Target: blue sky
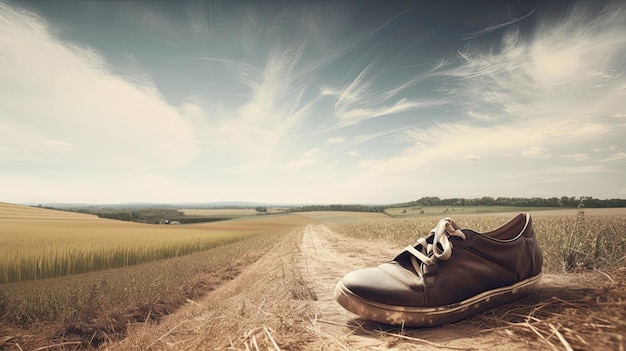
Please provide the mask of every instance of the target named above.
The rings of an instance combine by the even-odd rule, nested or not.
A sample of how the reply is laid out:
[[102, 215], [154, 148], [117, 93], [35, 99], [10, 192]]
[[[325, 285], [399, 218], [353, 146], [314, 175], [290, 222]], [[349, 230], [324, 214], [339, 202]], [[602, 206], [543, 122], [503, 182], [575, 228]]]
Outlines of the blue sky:
[[626, 2], [512, 1], [102, 1], [0, 1], [0, 201], [22, 203], [69, 202], [106, 203], [128, 202], [237, 201], [308, 203], [395, 203], [427, 196], [452, 197], [512, 196], [529, 197], [592, 196], [600, 198], [626, 198]]

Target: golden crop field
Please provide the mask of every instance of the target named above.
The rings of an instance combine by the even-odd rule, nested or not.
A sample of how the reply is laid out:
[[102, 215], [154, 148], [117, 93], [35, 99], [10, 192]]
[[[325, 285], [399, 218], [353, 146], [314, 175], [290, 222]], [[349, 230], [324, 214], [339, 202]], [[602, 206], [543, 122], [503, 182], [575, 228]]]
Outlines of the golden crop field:
[[13, 220], [23, 219], [24, 220], [28, 219], [39, 220], [53, 220], [70, 219], [81, 220], [98, 219], [97, 216], [65, 211], [55, 211], [34, 207], [22, 206], [0, 202], [0, 220], [12, 219]]
[[253, 234], [265, 231], [278, 230], [295, 225], [305, 219], [296, 215], [288, 216], [273, 216], [271, 220], [262, 217], [243, 220], [217, 222], [192, 225], [153, 225], [102, 219], [89, 215], [6, 204], [0, 204], [0, 284], [48, 278], [127, 266], [167, 258], [176, 257], [208, 249], [243, 239]]

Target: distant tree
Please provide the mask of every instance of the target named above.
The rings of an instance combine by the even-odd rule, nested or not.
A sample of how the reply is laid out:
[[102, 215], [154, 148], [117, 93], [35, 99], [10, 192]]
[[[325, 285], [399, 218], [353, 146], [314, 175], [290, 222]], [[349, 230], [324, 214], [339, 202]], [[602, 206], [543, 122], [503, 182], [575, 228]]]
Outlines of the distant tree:
[[260, 213], [264, 213], [268, 211], [268, 208], [263, 206], [259, 206], [255, 208], [256, 211]]
[[492, 206], [496, 204], [495, 200], [491, 197], [485, 196], [486, 197], [482, 197], [481, 200], [480, 205], [485, 206]]

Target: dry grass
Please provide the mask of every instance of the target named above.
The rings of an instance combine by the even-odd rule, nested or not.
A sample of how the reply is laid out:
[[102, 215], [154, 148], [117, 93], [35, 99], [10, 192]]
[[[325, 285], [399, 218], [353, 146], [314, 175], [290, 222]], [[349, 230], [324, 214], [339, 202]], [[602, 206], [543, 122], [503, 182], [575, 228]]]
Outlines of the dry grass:
[[[151, 348], [160, 349], [189, 350], [208, 349], [237, 350], [264, 350], [297, 349], [315, 336], [311, 331], [303, 330], [301, 326], [310, 324], [310, 320], [314, 317], [309, 303], [316, 298], [312, 295], [303, 293], [310, 290], [297, 267], [301, 234], [293, 233], [275, 242], [271, 251], [257, 262], [252, 270], [246, 270], [230, 283], [221, 287], [196, 303], [187, 305], [174, 316], [165, 320], [158, 326], [151, 328], [135, 327], [123, 343], [108, 345], [107, 350], [142, 350]], [[274, 337], [280, 334], [280, 341]]]
[[[249, 264], [259, 258], [285, 233], [284, 229], [311, 222], [310, 218], [294, 215], [181, 226], [158, 226], [98, 219], [92, 216], [79, 215], [76, 219], [68, 220], [64, 212], [2, 204], [0, 208], [1, 247], [0, 267], [22, 262], [20, 277], [26, 277], [29, 270], [38, 272], [35, 280], [0, 285], [0, 335], [8, 335], [10, 339], [0, 341], [0, 348], [7, 343], [24, 346], [28, 349], [52, 343], [79, 342], [82, 346], [97, 345], [124, 335], [129, 325], [159, 319], [186, 303], [200, 297], [238, 274], [241, 266]], [[41, 279], [40, 267], [46, 267], [45, 261], [67, 262], [64, 267], [86, 267], [87, 273], [77, 274], [77, 270], [60, 269], [60, 273], [71, 275], [45, 279]], [[93, 265], [99, 256], [105, 259], [122, 261], [124, 267], [108, 269], [103, 265]], [[128, 253], [121, 259], [115, 250]]]
[[285, 232], [251, 236], [245, 240], [207, 251], [166, 260], [100, 272], [37, 281], [25, 282], [0, 286], [0, 310], [2, 317], [0, 324], [0, 334], [14, 337], [11, 343], [19, 343], [25, 350], [52, 343], [79, 342], [83, 347], [99, 345], [108, 340], [115, 340], [125, 336], [128, 327], [136, 323], [151, 323], [169, 315], [179, 307], [203, 296], [239, 274], [240, 270], [266, 253]]
[[[350, 237], [405, 245], [428, 233], [440, 218], [398, 219], [342, 213], [309, 213], [301, 215], [255, 217], [254, 221], [238, 220], [211, 224], [210, 230], [258, 231], [264, 234], [248, 235], [244, 240], [194, 254], [124, 268], [44, 280], [0, 285], [0, 314], [6, 318], [0, 325], [0, 349], [9, 345], [31, 350], [40, 347], [67, 350], [104, 344], [112, 350], [171, 349], [175, 350], [226, 349], [265, 350], [298, 349], [322, 339], [332, 349], [346, 349], [346, 343], [322, 332], [320, 326], [331, 323], [318, 314], [322, 296], [317, 295], [301, 261], [299, 228], [289, 236], [282, 230], [318, 221], [329, 223], [340, 233]], [[561, 350], [606, 349], [624, 350], [626, 330], [626, 272], [624, 268], [626, 244], [623, 232], [626, 216], [601, 214], [590, 211], [581, 216], [552, 216], [544, 213], [534, 217], [535, 227], [546, 257], [546, 271], [559, 273], [565, 282], [558, 289], [549, 284], [541, 293], [493, 310], [461, 323], [474, 323], [487, 333], [501, 334], [511, 339], [528, 343], [529, 347]], [[402, 327], [396, 332], [365, 328], [364, 333], [381, 333], [380, 338], [411, 342], [428, 347], [445, 347], [432, 339], [422, 339], [420, 332], [406, 333]], [[492, 229], [511, 219], [509, 214], [455, 218], [460, 225], [480, 231]], [[185, 227], [209, 230], [209, 225], [190, 225]], [[122, 343], [109, 343], [125, 335], [129, 336]], [[258, 260], [252, 269], [241, 270]], [[389, 340], [388, 347], [394, 347], [395, 343]], [[167, 316], [180, 307], [175, 315]]]
[[503, 333], [515, 340], [524, 341], [533, 340], [547, 349], [556, 350], [618, 350], [623, 351], [626, 347], [626, 268], [622, 267], [614, 271], [610, 277], [588, 273], [566, 275], [569, 282], [567, 288], [548, 286], [539, 294], [532, 295], [525, 299], [509, 305], [503, 306], [482, 315], [484, 333], [494, 332]]
[[[544, 272], [562, 272], [576, 270], [610, 270], [626, 266], [626, 237], [622, 234], [626, 226], [626, 214], [605, 214], [601, 211], [587, 211], [583, 212], [570, 211], [571, 216], [551, 215], [547, 211], [538, 216], [533, 216], [533, 224], [541, 247], [544, 253]], [[362, 222], [339, 223], [333, 227], [339, 233], [358, 238], [372, 240], [385, 240], [401, 245], [414, 242], [419, 238], [427, 235], [440, 218], [436, 217], [418, 217], [420, 218], [379, 220]], [[486, 215], [467, 215], [453, 217], [460, 226], [478, 231], [486, 231], [494, 229], [505, 223], [514, 216], [510, 214]]]
[[[586, 211], [570, 211], [568, 216], [544, 214], [534, 217], [534, 226], [544, 253], [544, 272], [559, 273], [551, 277], [561, 277], [561, 282], [545, 282], [541, 292], [514, 303], [503, 306], [482, 314], [479, 320], [484, 333], [497, 332], [515, 340], [534, 345], [541, 345], [547, 350], [626, 350], [626, 237], [623, 232], [626, 227], [626, 216], [622, 212]], [[335, 229], [345, 235], [362, 238], [391, 241], [400, 244], [414, 241], [418, 237], [426, 235], [439, 218], [422, 218], [337, 225]], [[464, 216], [456, 219], [461, 226], [479, 231], [494, 229], [507, 221], [510, 217], [493, 215], [489, 216]]]

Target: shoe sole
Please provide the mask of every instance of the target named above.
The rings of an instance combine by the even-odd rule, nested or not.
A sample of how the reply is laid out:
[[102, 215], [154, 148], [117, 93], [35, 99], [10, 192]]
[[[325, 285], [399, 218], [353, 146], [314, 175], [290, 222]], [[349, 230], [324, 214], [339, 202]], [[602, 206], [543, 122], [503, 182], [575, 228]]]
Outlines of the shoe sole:
[[526, 296], [532, 291], [538, 289], [541, 284], [541, 273], [535, 276], [506, 287], [490, 290], [479, 294], [460, 302], [444, 306], [430, 307], [410, 307], [390, 305], [369, 300], [356, 295], [351, 291], [340, 281], [335, 288], [334, 297], [337, 302], [347, 310], [367, 319], [382, 323], [415, 327], [433, 327], [455, 322]]

